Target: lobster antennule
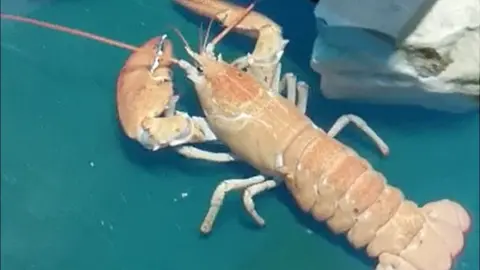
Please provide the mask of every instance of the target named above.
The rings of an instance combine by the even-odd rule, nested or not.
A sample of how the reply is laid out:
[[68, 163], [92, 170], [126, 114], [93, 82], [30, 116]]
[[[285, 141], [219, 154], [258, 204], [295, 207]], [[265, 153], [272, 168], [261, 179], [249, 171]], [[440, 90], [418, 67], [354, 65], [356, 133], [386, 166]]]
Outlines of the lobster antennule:
[[207, 44], [209, 36], [213, 22], [213, 16], [210, 20], [208, 25], [207, 28], [204, 39], [202, 40], [204, 41], [202, 47], [202, 51], [205, 51], [206, 49]]
[[191, 47], [188, 42], [179, 29], [175, 28], [173, 28], [173, 29], [178, 36], [179, 36], [183, 43], [187, 51], [193, 52], [192, 48]]
[[245, 12], [239, 17], [237, 21], [236, 21], [231, 25], [226, 28], [215, 37], [212, 40], [209, 44], [212, 46], [214, 46], [219, 42], [234, 28], [243, 21], [243, 20], [253, 9], [256, 3], [256, 1], [253, 1], [245, 10]]

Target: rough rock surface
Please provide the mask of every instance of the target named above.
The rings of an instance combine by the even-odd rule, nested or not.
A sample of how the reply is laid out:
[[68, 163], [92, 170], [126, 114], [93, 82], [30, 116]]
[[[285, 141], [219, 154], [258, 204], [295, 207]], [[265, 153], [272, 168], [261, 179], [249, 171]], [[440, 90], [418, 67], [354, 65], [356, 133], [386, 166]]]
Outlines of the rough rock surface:
[[433, 1], [411, 0], [364, 0], [360, 6], [349, 0], [321, 0], [317, 5], [315, 11], [319, 33], [314, 45], [311, 61], [312, 68], [322, 75], [321, 88], [326, 98], [339, 99], [353, 99], [375, 103], [420, 105], [427, 108], [452, 112], [465, 112], [478, 109], [480, 90], [480, 0], [438, 0], [432, 6]]

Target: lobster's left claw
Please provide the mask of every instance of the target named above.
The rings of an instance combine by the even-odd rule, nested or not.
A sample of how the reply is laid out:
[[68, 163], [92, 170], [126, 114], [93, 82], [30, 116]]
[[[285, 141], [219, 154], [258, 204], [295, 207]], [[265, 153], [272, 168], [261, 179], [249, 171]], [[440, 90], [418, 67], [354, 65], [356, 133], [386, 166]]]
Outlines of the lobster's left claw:
[[154, 151], [159, 149], [184, 143], [186, 143], [190, 140], [192, 127], [189, 121], [180, 115], [176, 115], [171, 117], [163, 118], [148, 118], [143, 121], [142, 126], [145, 132], [146, 141], [141, 143]]
[[154, 151], [160, 149], [168, 147], [173, 147], [185, 144], [194, 143], [199, 143], [211, 140], [215, 136], [208, 133], [209, 129], [206, 131], [204, 126], [195, 119], [191, 118], [187, 113], [176, 111], [176, 115], [159, 118], [146, 118], [142, 123], [143, 133], [139, 141], [145, 147]]

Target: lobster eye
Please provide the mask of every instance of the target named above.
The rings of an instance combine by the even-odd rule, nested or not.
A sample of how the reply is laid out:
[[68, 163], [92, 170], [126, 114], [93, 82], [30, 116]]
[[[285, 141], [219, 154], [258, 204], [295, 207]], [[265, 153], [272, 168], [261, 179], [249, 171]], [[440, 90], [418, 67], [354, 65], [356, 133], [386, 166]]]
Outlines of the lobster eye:
[[203, 73], [203, 68], [199, 66], [196, 67], [198, 73]]

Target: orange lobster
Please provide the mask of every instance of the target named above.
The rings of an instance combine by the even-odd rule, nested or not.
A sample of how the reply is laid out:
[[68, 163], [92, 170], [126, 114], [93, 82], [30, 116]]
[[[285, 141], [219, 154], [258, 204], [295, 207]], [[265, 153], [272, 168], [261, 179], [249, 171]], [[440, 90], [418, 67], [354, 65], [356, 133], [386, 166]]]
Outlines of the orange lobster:
[[[187, 53], [193, 59], [195, 66], [184, 60], [176, 61], [193, 84], [209, 125], [219, 140], [228, 146], [237, 157], [259, 170], [262, 174], [247, 179], [225, 180], [218, 186], [213, 195], [210, 208], [201, 227], [202, 233], [209, 233], [227, 191], [246, 188], [243, 198], [249, 212], [260, 225], [264, 224], [263, 219], [256, 213], [252, 197], [259, 192], [275, 187], [283, 180], [301, 209], [309, 213], [319, 222], [325, 221], [330, 229], [337, 234], [344, 233], [355, 248], [365, 248], [369, 256], [378, 258], [377, 270], [451, 270], [453, 260], [461, 251], [464, 245], [464, 234], [468, 231], [471, 221], [467, 211], [457, 203], [446, 199], [429, 203], [421, 207], [406, 198], [399, 189], [388, 184], [385, 177], [354, 151], [334, 138], [344, 124], [337, 124], [327, 133], [320, 129], [301, 111], [281, 95], [274, 95], [275, 90], [270, 89], [253, 75], [220, 60], [214, 54], [215, 45], [250, 13], [252, 5], [241, 16], [237, 16], [233, 22], [198, 53], [193, 51], [183, 37]], [[212, 3], [217, 1], [208, 1], [189, 0], [193, 3]]]

